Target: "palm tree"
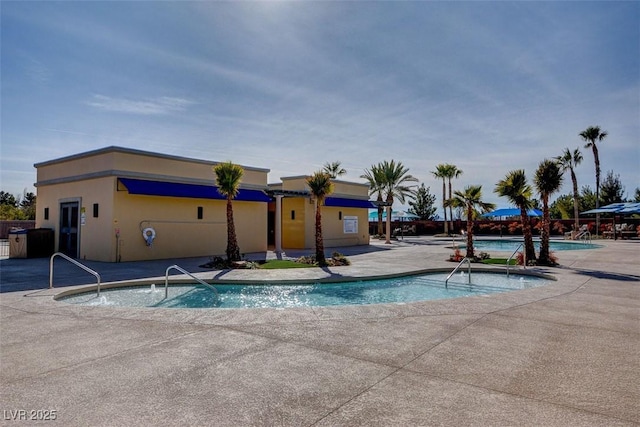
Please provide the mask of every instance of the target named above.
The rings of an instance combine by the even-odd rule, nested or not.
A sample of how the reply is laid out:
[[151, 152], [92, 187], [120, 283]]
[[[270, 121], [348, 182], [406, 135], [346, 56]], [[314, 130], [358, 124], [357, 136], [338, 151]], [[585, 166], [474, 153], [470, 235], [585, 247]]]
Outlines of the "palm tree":
[[360, 177], [368, 181], [369, 187], [369, 195], [371, 196], [375, 195], [377, 201], [378, 231], [378, 235], [383, 235], [383, 220], [382, 222], [384, 208], [383, 205], [384, 177], [381, 171], [380, 163], [377, 165], [372, 165], [369, 170], [365, 169], [364, 174], [360, 176]]
[[342, 169], [340, 161], [335, 161], [330, 163], [328, 162], [323, 165], [322, 171], [328, 174], [331, 179], [335, 179], [340, 176], [344, 175], [348, 172], [343, 167]]
[[[464, 172], [459, 169], [455, 165], [447, 164], [446, 172], [446, 176], [448, 180], [448, 193], [449, 199], [452, 198], [452, 178], [458, 178]], [[449, 218], [451, 222], [451, 228], [453, 231], [453, 218], [452, 207], [450, 204], [449, 209]]]
[[551, 261], [549, 250], [550, 226], [549, 203], [549, 196], [559, 190], [562, 184], [563, 177], [561, 168], [556, 161], [545, 159], [540, 163], [538, 168], [535, 173], [533, 181], [536, 188], [542, 200], [543, 208], [543, 214], [541, 236], [540, 250], [537, 265], [550, 265], [555, 264]]
[[442, 199], [444, 214], [444, 233], [448, 235], [448, 229], [447, 212], [445, 204], [447, 199], [446, 194], [446, 180], [447, 164], [440, 164], [436, 166], [436, 170], [431, 172], [435, 178], [442, 178]]
[[306, 179], [306, 182], [309, 187], [311, 194], [316, 201], [315, 224], [315, 245], [316, 261], [319, 266], [326, 266], [327, 265], [324, 253], [324, 249], [322, 231], [322, 219], [321, 208], [324, 203], [325, 198], [333, 192], [333, 184], [331, 181], [331, 176], [327, 173], [323, 171], [318, 171]]
[[575, 169], [581, 162], [584, 159], [578, 147], [574, 150], [572, 154], [568, 148], [565, 148], [561, 156], [555, 157], [558, 163], [563, 172], [569, 170], [572, 181], [573, 188], [574, 210], [574, 230], [576, 233], [579, 228], [579, 197], [577, 178], [576, 179]]
[[452, 197], [447, 200], [446, 206], [451, 207], [462, 208], [466, 210], [467, 227], [466, 246], [466, 257], [470, 259], [474, 259], [473, 236], [473, 220], [475, 219], [478, 209], [483, 213], [494, 209], [496, 205], [482, 201], [482, 185], [478, 186], [468, 186], [462, 191], [455, 191]]
[[[605, 131], [601, 131], [600, 126], [591, 126], [579, 134], [583, 140], [587, 141], [583, 148], [591, 148], [594, 156], [596, 180], [596, 209], [598, 209], [600, 200], [599, 194], [600, 190], [600, 164], [597, 145], [596, 146], [596, 141], [601, 141], [609, 134]], [[596, 213], [596, 235], [598, 235], [600, 218], [599, 213]]]
[[505, 197], [520, 209], [524, 241], [524, 250], [525, 264], [531, 260], [535, 260], [535, 252], [531, 227], [527, 211], [533, 207], [533, 203], [531, 199], [532, 195], [532, 190], [526, 179], [525, 170], [518, 170], [510, 171], [503, 180], [500, 180], [496, 185], [494, 192], [501, 196]]
[[393, 159], [389, 162], [385, 161], [379, 164], [383, 178], [383, 186], [386, 197], [385, 199], [387, 207], [386, 230], [386, 244], [390, 244], [391, 211], [395, 197], [403, 204], [406, 196], [413, 194], [412, 185], [407, 185], [408, 182], [418, 182], [418, 179], [407, 173], [408, 169], [403, 166], [401, 162], [396, 163]]
[[227, 225], [227, 244], [226, 253], [228, 261], [240, 261], [240, 252], [237, 240], [234, 223], [232, 201], [238, 194], [240, 184], [244, 171], [242, 167], [229, 161], [229, 162], [220, 163], [212, 168], [216, 176], [216, 183], [218, 188], [218, 192], [227, 199], [226, 209]]

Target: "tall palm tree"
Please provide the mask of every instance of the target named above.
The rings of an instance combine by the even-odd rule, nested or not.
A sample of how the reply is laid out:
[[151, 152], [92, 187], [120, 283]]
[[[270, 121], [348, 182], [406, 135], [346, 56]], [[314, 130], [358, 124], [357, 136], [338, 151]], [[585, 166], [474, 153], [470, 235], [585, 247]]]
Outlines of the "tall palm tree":
[[325, 266], [327, 265], [324, 253], [324, 248], [322, 232], [322, 219], [321, 208], [324, 203], [325, 198], [333, 192], [333, 184], [331, 181], [331, 176], [327, 173], [323, 171], [318, 171], [306, 179], [306, 182], [309, 187], [311, 194], [315, 200], [316, 204], [315, 221], [315, 244], [316, 262], [321, 266]]
[[444, 214], [444, 233], [448, 235], [449, 231], [448, 229], [447, 212], [446, 206], [445, 206], [447, 198], [446, 191], [446, 182], [447, 164], [440, 164], [436, 166], [436, 170], [431, 172], [435, 178], [442, 178], [442, 199]]
[[549, 250], [550, 228], [549, 201], [549, 196], [559, 190], [562, 184], [563, 177], [561, 168], [556, 161], [545, 159], [539, 165], [535, 173], [533, 181], [536, 188], [542, 200], [543, 208], [543, 212], [541, 236], [540, 250], [537, 265], [550, 265], [555, 264], [551, 261]]
[[380, 164], [377, 165], [372, 165], [369, 170], [365, 169], [364, 174], [360, 176], [360, 177], [368, 181], [369, 187], [369, 196], [376, 196], [377, 204], [378, 230], [377, 235], [383, 235], [383, 213], [384, 209], [383, 204], [384, 182], [384, 176], [381, 170]]
[[558, 163], [563, 172], [568, 171], [569, 169], [573, 187], [574, 211], [574, 230], [576, 233], [579, 228], [579, 196], [577, 179], [575, 172], [575, 168], [582, 162], [583, 158], [579, 148], [574, 149], [573, 153], [567, 148], [565, 148], [561, 156], [555, 157]]
[[237, 240], [234, 223], [232, 201], [238, 194], [240, 184], [244, 171], [242, 167], [229, 161], [229, 162], [220, 163], [214, 166], [213, 170], [216, 176], [216, 183], [220, 194], [226, 198], [227, 202], [226, 207], [227, 229], [227, 242], [226, 253], [228, 261], [240, 261], [240, 252]]
[[484, 213], [494, 209], [496, 205], [482, 201], [482, 185], [478, 186], [468, 186], [462, 191], [455, 191], [452, 197], [448, 199], [446, 205], [449, 207], [461, 208], [465, 209], [467, 223], [466, 244], [466, 257], [472, 259], [474, 258], [473, 236], [473, 222], [479, 209], [483, 213]]
[[347, 173], [346, 169], [342, 168], [340, 161], [335, 161], [330, 163], [328, 162], [323, 165], [322, 171], [328, 174], [332, 178], [330, 179], [335, 179], [340, 176], [344, 175]]
[[[591, 148], [594, 156], [596, 180], [596, 187], [595, 191], [596, 195], [596, 209], [598, 209], [600, 205], [600, 199], [599, 195], [600, 189], [600, 164], [597, 144], [596, 146], [596, 141], [601, 141], [609, 134], [605, 131], [601, 131], [600, 126], [591, 126], [579, 134], [583, 140], [587, 141], [583, 148]], [[596, 212], [596, 235], [598, 234], [599, 230], [600, 215]]]
[[525, 266], [528, 262], [536, 259], [531, 226], [527, 211], [533, 207], [532, 196], [532, 189], [527, 182], [525, 171], [521, 169], [509, 172], [504, 179], [499, 181], [496, 185], [494, 192], [501, 196], [505, 197], [520, 209], [522, 226], [524, 241], [524, 246]]
[[418, 182], [418, 179], [407, 173], [408, 169], [403, 166], [401, 162], [396, 162], [392, 159], [390, 162], [386, 161], [379, 164], [383, 178], [385, 198], [387, 206], [386, 231], [386, 244], [390, 244], [390, 232], [392, 207], [395, 197], [403, 204], [406, 196], [413, 194], [412, 185], [407, 185], [408, 182]]
[[[448, 181], [448, 193], [449, 199], [452, 198], [452, 179], [455, 178], [457, 179], [464, 172], [459, 169], [455, 165], [447, 164], [446, 172], [446, 176]], [[450, 204], [449, 209], [449, 218], [451, 222], [450, 227], [453, 231], [453, 218], [452, 207]]]

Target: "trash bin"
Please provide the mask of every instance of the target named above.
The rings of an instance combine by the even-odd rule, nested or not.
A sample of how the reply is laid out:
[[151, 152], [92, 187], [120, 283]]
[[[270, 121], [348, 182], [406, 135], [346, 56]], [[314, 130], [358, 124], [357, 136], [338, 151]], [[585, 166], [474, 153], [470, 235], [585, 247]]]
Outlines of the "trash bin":
[[10, 231], [8, 235], [9, 239], [9, 258], [27, 258], [27, 230], [24, 230], [14, 230]]
[[31, 229], [27, 230], [27, 243], [26, 254], [27, 258], [40, 258], [53, 256], [55, 244], [55, 237], [53, 229], [41, 228], [37, 229]]

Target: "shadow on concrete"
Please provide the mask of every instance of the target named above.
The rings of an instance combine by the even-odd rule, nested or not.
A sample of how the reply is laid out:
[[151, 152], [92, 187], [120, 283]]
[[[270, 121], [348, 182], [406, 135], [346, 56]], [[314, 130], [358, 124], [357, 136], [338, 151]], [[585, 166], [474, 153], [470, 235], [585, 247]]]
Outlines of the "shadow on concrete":
[[329, 268], [331, 267], [320, 267], [322, 271], [323, 271], [329, 275], [329, 278], [334, 279], [344, 278], [344, 275], [336, 273]]
[[631, 281], [640, 281], [640, 276], [636, 275], [616, 273], [612, 272], [607, 272], [591, 270], [570, 268], [578, 274], [596, 278], [603, 279], [628, 282]]

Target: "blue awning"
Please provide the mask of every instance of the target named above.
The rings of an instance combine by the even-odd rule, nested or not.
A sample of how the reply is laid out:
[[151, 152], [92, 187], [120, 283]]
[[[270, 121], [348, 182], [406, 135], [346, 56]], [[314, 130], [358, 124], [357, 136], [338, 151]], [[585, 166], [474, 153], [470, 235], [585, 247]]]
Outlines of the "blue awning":
[[[227, 200], [218, 191], [217, 187], [212, 185], [206, 185], [190, 184], [171, 182], [146, 180], [127, 178], [118, 178], [120, 182], [124, 185], [130, 194], [171, 197], [196, 198], [222, 200]], [[240, 189], [237, 196], [234, 200], [242, 201], [265, 202], [271, 201], [270, 197], [260, 190]]]
[[372, 202], [368, 200], [356, 199], [343, 198], [333, 197], [327, 197], [324, 204], [325, 206], [336, 207], [361, 208], [371, 209], [377, 207]]

